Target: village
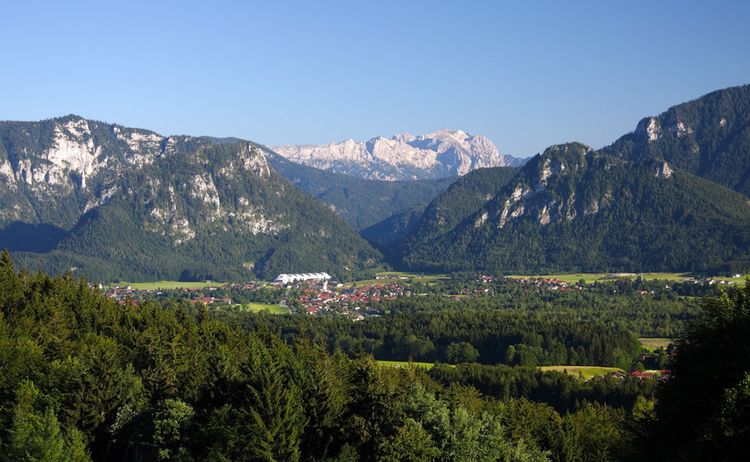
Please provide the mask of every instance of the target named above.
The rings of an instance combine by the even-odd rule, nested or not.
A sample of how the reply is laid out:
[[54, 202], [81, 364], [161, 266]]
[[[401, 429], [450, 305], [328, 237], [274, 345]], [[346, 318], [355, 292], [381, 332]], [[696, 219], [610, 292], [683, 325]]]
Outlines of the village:
[[[408, 275], [400, 273], [379, 273], [374, 279], [344, 283], [333, 280], [327, 273], [296, 273], [278, 275], [273, 282], [259, 281], [225, 284], [207, 282], [203, 283], [181, 283], [174, 281], [159, 283], [136, 283], [116, 284], [98, 287], [108, 297], [116, 300], [123, 305], [146, 301], [182, 301], [194, 305], [204, 305], [216, 308], [239, 307], [251, 304], [256, 308], [266, 305], [275, 313], [304, 314], [313, 316], [333, 314], [346, 316], [355, 321], [370, 317], [383, 315], [377, 307], [380, 302], [417, 295], [438, 294], [458, 300], [462, 297], [494, 295], [494, 284], [506, 278], [487, 275], [475, 275], [466, 283], [459, 283], [444, 275]], [[449, 281], [457, 283], [448, 287], [437, 282], [449, 283]], [[545, 283], [556, 290], [558, 285], [550, 283]], [[567, 289], [567, 284], [562, 285], [563, 290]]]
[[[439, 295], [457, 300], [467, 297], [493, 296], [505, 284], [516, 284], [546, 291], [573, 292], [590, 289], [600, 283], [615, 282], [607, 287], [615, 293], [623, 287], [617, 284], [618, 279], [575, 280], [571, 277], [562, 278], [553, 276], [503, 276], [483, 274], [465, 275], [458, 277], [404, 273], [378, 273], [374, 279], [349, 282], [337, 282], [327, 272], [279, 274], [274, 281], [251, 281], [240, 283], [179, 282], [114, 284], [106, 287], [98, 286], [107, 297], [117, 300], [121, 304], [132, 304], [142, 301], [176, 301], [225, 309], [229, 307], [246, 308], [255, 311], [267, 310], [275, 314], [344, 315], [355, 321], [383, 314], [378, 306], [380, 302], [411, 296]], [[708, 278], [703, 279], [691, 278], [680, 281], [647, 281], [635, 291], [639, 294], [653, 296], [659, 292], [684, 290], [685, 286], [699, 286], [707, 288], [716, 284], [733, 284], [733, 282]], [[624, 284], [630, 284], [627, 279], [619, 279]]]
[[187, 284], [181, 288], [178, 283], [165, 284], [160, 288], [158, 283], [150, 284], [116, 284], [106, 287], [99, 287], [107, 297], [117, 300], [121, 305], [134, 304], [143, 301], [182, 301], [195, 305], [204, 305], [217, 308], [236, 307], [252, 305], [256, 308], [266, 306], [276, 308], [270, 311], [277, 313], [301, 313], [309, 315], [337, 314], [347, 316], [355, 321], [382, 314], [373, 308], [373, 304], [386, 300], [413, 295], [406, 285], [393, 282], [352, 283], [346, 284], [335, 282], [329, 287], [332, 278], [326, 273], [280, 274], [273, 282], [253, 281], [245, 283], [219, 284], [204, 283], [198, 286]]

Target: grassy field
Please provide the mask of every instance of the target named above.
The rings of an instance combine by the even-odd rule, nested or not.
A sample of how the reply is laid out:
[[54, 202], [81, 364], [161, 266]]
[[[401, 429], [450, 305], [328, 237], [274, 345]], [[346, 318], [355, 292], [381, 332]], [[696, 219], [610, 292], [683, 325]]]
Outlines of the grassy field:
[[110, 284], [107, 287], [130, 287], [136, 290], [163, 290], [180, 289], [184, 288], [189, 289], [200, 289], [208, 287], [218, 287], [223, 285], [223, 283], [215, 282], [193, 282], [171, 281], [155, 281], [153, 282], [142, 282], [138, 283], [130, 282], [122, 282]]
[[284, 314], [289, 313], [288, 309], [277, 304], [269, 304], [250, 302], [252, 303], [243, 304], [242, 307], [247, 310], [255, 313], [263, 311], [267, 311], [271, 314]]
[[[375, 360], [379, 365], [391, 367], [408, 367], [409, 363], [408, 361], [397, 361], [379, 360]], [[423, 368], [429, 370], [435, 365], [433, 363], [421, 362], [412, 362], [410, 363], [416, 367]]]
[[426, 284], [450, 278], [444, 274], [430, 274], [401, 272], [390, 271], [375, 273], [380, 279], [371, 279], [355, 281], [347, 285], [354, 287], [369, 285], [384, 284], [397, 282], [403, 284], [418, 283], [426, 283]]
[[377, 273], [377, 277], [378, 276], [397, 279], [401, 277], [406, 277], [414, 280], [431, 281], [443, 279], [447, 279], [449, 277], [445, 274], [430, 274], [420, 273], [404, 272], [390, 271], [388, 272], [383, 272]]
[[641, 342], [642, 347], [650, 351], [652, 351], [660, 347], [666, 348], [673, 340], [668, 338], [639, 338], [640, 344]]
[[613, 367], [590, 366], [555, 365], [557, 366], [542, 366], [538, 368], [543, 371], [555, 371], [564, 372], [570, 375], [578, 377], [581, 376], [586, 380], [596, 376], [601, 376], [610, 374], [614, 372], [624, 372], [622, 369]]
[[[566, 273], [564, 274], [536, 275], [513, 275], [508, 277], [513, 279], [530, 278], [546, 278], [557, 279], [569, 283], [576, 283], [582, 279], [587, 283], [592, 283], [598, 281], [611, 280], [619, 278], [624, 278], [633, 279], [637, 278], [640, 274], [632, 273]], [[686, 273], [641, 273], [640, 276], [645, 280], [654, 280], [683, 281], [688, 279], [692, 276]]]
[[714, 279], [718, 281], [723, 281], [730, 282], [744, 286], [746, 280], [750, 278], [750, 274], [746, 274], [739, 277], [735, 277], [717, 276], [710, 279]]

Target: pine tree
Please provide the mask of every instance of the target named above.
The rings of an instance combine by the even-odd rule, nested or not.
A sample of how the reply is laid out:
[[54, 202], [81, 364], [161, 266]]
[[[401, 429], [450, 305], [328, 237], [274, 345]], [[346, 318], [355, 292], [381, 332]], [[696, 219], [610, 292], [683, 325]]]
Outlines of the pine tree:
[[9, 433], [11, 437], [7, 448], [7, 452], [11, 460], [34, 462], [82, 462], [90, 460], [85, 451], [83, 435], [75, 429], [66, 435], [59, 423], [52, 407], [48, 405], [42, 412], [37, 409], [40, 405], [40, 392], [31, 381], [23, 381], [17, 391], [17, 403], [13, 411], [13, 422]]
[[241, 418], [247, 422], [248, 439], [247, 449], [254, 460], [270, 461], [298, 461], [300, 457], [300, 439], [305, 427], [306, 422], [299, 389], [291, 380], [284, 369], [283, 357], [284, 353], [283, 349], [271, 351], [257, 339], [253, 339], [251, 346], [253, 352], [250, 362], [245, 369], [248, 379], [241, 390], [243, 394], [239, 411]]
[[22, 302], [23, 296], [23, 287], [16, 271], [12, 260], [8, 251], [4, 250], [0, 256], [0, 308], [5, 314], [7, 319], [11, 319], [18, 315], [23, 308]]

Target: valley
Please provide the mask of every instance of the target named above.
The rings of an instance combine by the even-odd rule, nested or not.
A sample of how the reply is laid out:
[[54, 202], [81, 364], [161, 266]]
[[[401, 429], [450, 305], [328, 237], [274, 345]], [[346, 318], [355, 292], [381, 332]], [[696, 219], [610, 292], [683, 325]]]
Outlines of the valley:
[[3, 3], [0, 126], [0, 462], [746, 462], [750, 446], [750, 2], [503, 2], [499, 1], [271, 2], [38, 2]]
[[[626, 460], [660, 438], [675, 438], [664, 425], [682, 412], [680, 384], [695, 379], [696, 370], [715, 368], [719, 391], [740, 386], [736, 357], [747, 358], [746, 325], [750, 262], [750, 201], [743, 180], [725, 177], [704, 163], [732, 159], [746, 142], [744, 104], [750, 97], [750, 85], [713, 93], [640, 122], [636, 131], [599, 150], [580, 143], [555, 144], [522, 164], [503, 156], [485, 140], [458, 130], [419, 137], [403, 135], [352, 146], [356, 162], [344, 163], [329, 156], [313, 163], [310, 156], [335, 147], [290, 147], [282, 154], [254, 142], [233, 138], [172, 136], [69, 116], [37, 122], [0, 122], [0, 246], [8, 249], [0, 260], [0, 389], [13, 391], [0, 404], [0, 436], [42, 431], [36, 421], [59, 430], [55, 445], [82, 454], [79, 460], [109, 460], [116, 450], [128, 461], [158, 447], [161, 459], [254, 460], [251, 447], [269, 447], [276, 460], [301, 460], [300, 454], [338, 454], [342, 460], [402, 460], [389, 450], [409, 451], [405, 438], [437, 445], [448, 431], [465, 428], [455, 445], [498, 447], [486, 460], [591, 460], [581, 455], [594, 446], [602, 455], [593, 460]], [[383, 144], [390, 146], [390, 163], [377, 164], [375, 154], [383, 155]], [[20, 452], [28, 443], [1, 441], [0, 446]], [[493, 151], [489, 158], [472, 151], [474, 142]], [[421, 168], [413, 164], [424, 149], [431, 152]], [[447, 169], [439, 161], [453, 156], [460, 160]], [[411, 153], [400, 164], [395, 146]], [[722, 130], [707, 129], [720, 116]], [[700, 167], [685, 158], [698, 152]], [[726, 398], [708, 389], [714, 403]]]
[[[7, 252], [0, 260], [1, 307], [0, 354], [8, 372], [0, 378], [2, 386], [12, 385], [25, 366], [69, 387], [90, 387], [97, 363], [75, 366], [83, 381], [79, 386], [54, 373], [63, 363], [30, 362], [32, 350], [15, 348], [33, 333], [37, 339], [91, 328], [81, 324], [93, 319], [103, 330], [70, 343], [99, 341], [98, 354], [115, 354], [106, 348], [136, 349], [142, 361], [135, 370], [123, 359], [107, 363], [117, 389], [110, 413], [124, 406], [132, 392], [151, 395], [171, 382], [181, 396], [232, 373], [234, 361], [260, 361], [261, 369], [246, 369], [242, 374], [272, 373], [269, 384], [257, 390], [268, 398], [281, 396], [271, 383], [280, 383], [323, 394], [304, 398], [286, 395], [285, 404], [302, 412], [305, 406], [335, 398], [346, 400], [334, 425], [348, 426], [342, 414], [359, 406], [348, 390], [352, 386], [369, 401], [387, 389], [384, 406], [411, 406], [399, 387], [410, 386], [410, 396], [447, 406], [452, 393], [461, 393], [463, 406], [502, 406], [494, 416], [522, 426], [540, 420], [550, 426], [560, 419], [581, 419], [603, 431], [617, 431], [630, 438], [629, 422], [637, 417], [641, 407], [655, 402], [660, 384], [682, 369], [671, 370], [672, 339], [680, 337], [688, 325], [702, 321], [707, 301], [723, 293], [708, 279], [605, 278], [582, 284], [544, 277], [525, 280], [489, 274], [429, 274], [394, 272], [377, 273], [373, 280], [342, 283], [331, 281], [329, 290], [314, 281], [273, 284], [267, 282], [182, 284], [178, 281], [96, 288], [67, 276], [52, 278], [38, 273], [29, 277], [16, 272]], [[217, 417], [214, 400], [237, 399], [244, 394], [220, 389], [205, 405], [187, 398], [169, 401], [189, 409], [199, 409], [180, 432], [193, 434]], [[523, 439], [539, 451], [561, 451], [559, 444], [582, 445], [572, 434], [560, 431], [557, 442], [529, 434]], [[106, 436], [96, 436], [91, 445], [94, 456], [113, 443], [131, 451], [139, 446]], [[224, 437], [211, 436], [216, 451], [231, 450]], [[206, 446], [185, 442], [178, 446], [202, 454]], [[744, 290], [730, 283], [722, 285], [732, 297]], [[124, 386], [139, 376], [150, 377], [147, 383]], [[132, 421], [134, 426], [117, 431], [118, 436], [144, 427]], [[279, 369], [274, 363], [296, 368], [291, 376]], [[110, 391], [89, 388], [89, 397]], [[322, 424], [309, 421], [299, 427], [310, 429]], [[101, 424], [94, 421], [82, 427], [91, 431]], [[53, 333], [43, 327], [48, 323], [58, 323]], [[163, 354], [175, 358], [164, 365]], [[55, 395], [59, 385], [43, 393]], [[401, 385], [385, 386], [390, 379]], [[511, 410], [521, 406], [522, 416]], [[20, 313], [9, 306], [22, 306]], [[221, 428], [235, 428], [226, 422]]]

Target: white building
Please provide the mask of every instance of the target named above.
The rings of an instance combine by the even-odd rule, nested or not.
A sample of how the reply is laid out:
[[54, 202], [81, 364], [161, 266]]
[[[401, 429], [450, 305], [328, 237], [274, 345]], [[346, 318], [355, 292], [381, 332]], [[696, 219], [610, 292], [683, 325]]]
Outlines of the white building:
[[332, 278], [328, 273], [321, 272], [319, 273], [312, 273], [280, 274], [275, 278], [274, 282], [280, 284], [285, 285], [297, 282], [317, 281], [321, 281], [325, 283]]

